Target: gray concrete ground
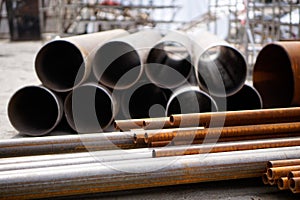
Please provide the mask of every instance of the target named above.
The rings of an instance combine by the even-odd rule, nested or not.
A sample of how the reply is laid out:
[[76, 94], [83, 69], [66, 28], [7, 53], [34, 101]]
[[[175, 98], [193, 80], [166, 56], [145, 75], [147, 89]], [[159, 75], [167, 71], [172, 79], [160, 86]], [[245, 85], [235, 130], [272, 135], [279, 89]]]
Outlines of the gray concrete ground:
[[[122, 200], [129, 199], [144, 199], [148, 200], [157, 199], [178, 199], [182, 200], [187, 199], [217, 199], [236, 200], [240, 199], [257, 200], [282, 199], [300, 199], [300, 195], [295, 195], [288, 191], [279, 191], [276, 187], [264, 186], [259, 178], [255, 179], [234, 180], [193, 184], [155, 188], [133, 190], [127, 191], [103, 193], [98, 194], [61, 198], [57, 199], [107, 199], [111, 200], [116, 199]], [[36, 85], [40, 83], [34, 71], [34, 58], [36, 53], [43, 43], [41, 41], [33, 42], [11, 42], [8, 40], [0, 40], [0, 139], [6, 139], [18, 136], [18, 132], [10, 125], [7, 115], [7, 106], [9, 99], [15, 91], [24, 86], [29, 85]]]

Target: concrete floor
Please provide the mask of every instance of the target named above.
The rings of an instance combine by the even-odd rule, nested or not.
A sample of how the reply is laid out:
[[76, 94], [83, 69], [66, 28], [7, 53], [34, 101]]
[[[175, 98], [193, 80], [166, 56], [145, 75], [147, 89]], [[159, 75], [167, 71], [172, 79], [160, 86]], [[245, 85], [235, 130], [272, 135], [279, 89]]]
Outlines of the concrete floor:
[[[266, 186], [263, 185], [260, 178], [253, 179], [235, 180], [214, 182], [193, 184], [144, 189], [116, 192], [102, 193], [98, 194], [61, 198], [56, 199], [110, 199], [108, 200], [117, 199], [123, 200], [126, 199], [144, 199], [148, 200], [165, 199], [221, 199], [234, 200], [241, 199], [258, 200], [281, 199], [300, 199], [300, 195], [295, 195], [288, 191], [279, 191], [276, 187]], [[9, 99], [15, 91], [24, 86], [29, 85], [35, 85], [40, 84], [34, 71], [34, 61], [35, 55], [39, 49], [44, 44], [40, 41], [30, 42], [11, 42], [8, 40], [0, 40], [0, 139], [6, 139], [14, 137], [20, 137], [17, 132], [10, 124], [7, 115], [7, 106]]]

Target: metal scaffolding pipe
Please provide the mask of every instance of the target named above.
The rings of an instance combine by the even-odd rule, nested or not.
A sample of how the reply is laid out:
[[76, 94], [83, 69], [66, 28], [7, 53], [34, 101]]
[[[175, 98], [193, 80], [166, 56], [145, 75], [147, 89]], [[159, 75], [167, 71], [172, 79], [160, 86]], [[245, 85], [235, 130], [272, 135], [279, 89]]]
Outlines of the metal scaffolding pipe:
[[281, 177], [279, 180], [278, 178], [277, 185], [280, 190], [288, 190], [289, 188], [289, 182], [288, 177]]
[[102, 84], [108, 87], [115, 89], [126, 89], [132, 86], [138, 81], [142, 74], [147, 55], [150, 49], [162, 36], [156, 31], [152, 30], [147, 30], [145, 31], [140, 31], [126, 36], [111, 40], [103, 45], [97, 50], [93, 64], [93, 72], [98, 81]]
[[38, 77], [45, 86], [56, 91], [63, 92], [71, 91], [73, 89], [84, 82], [89, 77], [91, 70], [91, 63], [94, 57], [95, 51], [100, 45], [109, 40], [114, 38], [123, 36], [128, 34], [128, 32], [120, 29], [102, 32], [62, 38], [48, 42], [39, 51], [35, 60], [35, 69]]
[[211, 95], [222, 97], [231, 95], [235, 93], [240, 89], [241, 89], [246, 79], [247, 71], [247, 65], [244, 56], [235, 48], [211, 33], [203, 31], [191, 34], [192, 40], [194, 41], [195, 71], [198, 83], [202, 89]]
[[71, 128], [79, 133], [85, 133], [102, 132], [113, 123], [114, 117], [116, 112], [116, 104], [114, 99], [110, 91], [104, 87], [93, 83], [87, 83], [80, 86], [75, 89], [66, 97], [64, 105], [64, 109], [66, 118]]
[[43, 86], [27, 86], [20, 89], [13, 95], [9, 101], [8, 106], [8, 117], [12, 126], [22, 134], [33, 136], [40, 136], [45, 135], [52, 131], [60, 122], [63, 116], [63, 105], [62, 98], [50, 90]]
[[294, 166], [287, 166], [281, 167], [269, 168], [267, 169], [267, 173], [268, 179], [278, 179], [282, 177], [287, 177], [287, 176], [290, 171], [295, 171], [300, 170], [300, 165], [296, 165]]
[[184, 32], [176, 31], [170, 31], [159, 41], [152, 48], [149, 53], [147, 59], [147, 64], [145, 67], [145, 72], [148, 78], [155, 84], [160, 87], [165, 88], [174, 88], [184, 84], [187, 84], [193, 68], [192, 63], [192, 42], [188, 36]]
[[278, 42], [269, 44], [263, 47], [263, 49], [259, 52], [253, 71], [253, 84], [258, 91], [261, 95], [263, 102], [263, 108], [270, 108], [287, 107], [291, 106], [300, 105], [300, 80], [298, 75], [300, 64], [299, 66], [300, 57], [298, 52], [300, 51], [300, 42]]
[[266, 161], [271, 160], [293, 158], [299, 157], [300, 147], [289, 147], [287, 148], [279, 148], [258, 150], [242, 151], [236, 152], [233, 156], [230, 152], [210, 154], [202, 159], [197, 155], [192, 155], [174, 159], [175, 157], [141, 159], [133, 161], [128, 160], [124, 161], [110, 162], [101, 164], [97, 163], [55, 167], [22, 170], [22, 173], [4, 174], [0, 176], [0, 189], [2, 198], [39, 198], [103, 192], [132, 189], [181, 184], [210, 181], [234, 179], [255, 177], [259, 177], [264, 173]]
[[282, 167], [287, 166], [300, 165], [300, 159], [293, 159], [289, 160], [280, 160], [268, 161], [267, 164], [267, 168], [271, 168]]
[[0, 140], [0, 157], [13, 157], [31, 155], [52, 154], [67, 153], [105, 150], [122, 148], [120, 149], [127, 149], [140, 147], [134, 143], [133, 134], [129, 132], [112, 132], [110, 133], [102, 133], [73, 135], [55, 136], [51, 136], [39, 138], [21, 138]]
[[170, 120], [171, 124], [175, 127], [187, 127], [198, 126], [213, 127], [232, 126], [245, 125], [262, 124], [291, 122], [295, 122], [300, 121], [300, 107], [296, 107], [292, 108], [268, 109], [264, 109], [241, 111], [232, 111], [222, 112], [202, 113], [180, 114], [170, 116]]
[[199, 89], [198, 87], [194, 86], [184, 86], [174, 91], [170, 98], [169, 98], [166, 109], [166, 115], [169, 116], [172, 114], [176, 114], [197, 113], [210, 112], [214, 112], [218, 111], [218, 108], [215, 101], [214, 101], [212, 97], [207, 94]]

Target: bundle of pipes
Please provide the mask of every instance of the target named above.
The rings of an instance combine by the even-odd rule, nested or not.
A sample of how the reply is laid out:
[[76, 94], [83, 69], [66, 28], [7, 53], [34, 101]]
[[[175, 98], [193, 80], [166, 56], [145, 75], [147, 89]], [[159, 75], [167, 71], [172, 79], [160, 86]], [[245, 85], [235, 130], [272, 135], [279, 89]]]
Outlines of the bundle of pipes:
[[266, 173], [263, 174], [262, 179], [264, 184], [277, 185], [280, 190], [286, 190], [290, 189], [293, 193], [300, 193], [300, 159], [288, 159], [284, 160], [277, 160], [269, 161], [267, 164], [266, 169]]
[[[252, 86], [245, 85], [246, 70], [247, 66], [243, 56], [233, 47], [209, 33], [203, 32], [192, 35], [178, 31], [169, 32], [162, 38], [159, 32], [152, 30], [141, 31], [130, 34], [122, 29], [104, 32], [63, 38], [49, 42], [40, 49], [35, 60], [35, 70], [43, 86], [29, 86], [21, 89], [14, 94], [9, 103], [8, 114], [12, 125], [21, 133], [33, 136], [45, 135], [53, 131], [64, 117], [72, 129], [79, 133], [86, 133], [110, 131], [112, 123], [115, 119], [126, 119], [170, 116], [172, 114], [208, 112], [227, 110], [260, 109], [262, 104], [259, 94]], [[45, 98], [37, 96], [43, 93]], [[29, 98], [36, 98], [31, 103]], [[236, 102], [245, 102], [240, 105]]]

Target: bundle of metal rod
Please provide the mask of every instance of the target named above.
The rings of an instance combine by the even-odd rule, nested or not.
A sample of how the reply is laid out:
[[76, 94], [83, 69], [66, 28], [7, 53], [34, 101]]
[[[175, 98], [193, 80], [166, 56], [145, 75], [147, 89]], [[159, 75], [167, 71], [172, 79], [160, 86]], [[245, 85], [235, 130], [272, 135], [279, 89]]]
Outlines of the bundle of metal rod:
[[160, 40], [158, 41], [150, 51], [147, 58], [147, 64], [145, 68], [145, 72], [147, 76], [151, 82], [163, 88], [175, 88], [188, 83], [189, 78], [192, 74], [193, 67], [192, 62], [192, 42], [188, 36], [184, 32], [176, 31], [170, 31]]
[[152, 30], [147, 30], [145, 31], [140, 31], [126, 36], [111, 40], [103, 45], [97, 50], [93, 64], [93, 72], [98, 81], [102, 84], [108, 87], [115, 89], [126, 89], [134, 85], [138, 81], [142, 74], [147, 55], [152, 46], [162, 37], [159, 32]]
[[48, 167], [42, 168], [17, 170], [8, 172], [0, 172], [0, 186], [2, 198], [38, 198], [102, 192], [151, 187], [211, 181], [256, 177], [260, 177], [264, 171], [266, 161], [271, 160], [288, 159], [297, 158], [300, 152], [300, 147], [288, 147], [280, 148], [242, 151], [236, 152], [213, 153], [203, 157], [196, 155], [190, 155], [182, 157], [151, 158], [145, 159], [117, 161], [102, 163], [91, 163], [67, 166]]
[[78, 86], [88, 79], [91, 71], [92, 60], [94, 59], [95, 51], [105, 42], [111, 39], [123, 36], [128, 35], [127, 31], [119, 29], [108, 31], [77, 36], [74, 36], [51, 41], [42, 47], [37, 54], [35, 62], [35, 69], [38, 77], [45, 86], [53, 90], [60, 92], [65, 92], [70, 91]]
[[133, 134], [130, 132], [113, 132], [111, 133], [105, 133], [72, 135], [56, 136], [51, 136], [40, 138], [20, 138], [12, 139], [0, 140], [0, 157], [10, 157], [32, 155], [50, 154], [69, 153], [74, 152], [95, 151], [113, 149], [119, 149], [117, 148], [127, 149], [141, 147], [140, 144], [134, 144]]
[[247, 65], [245, 59], [241, 53], [235, 48], [211, 33], [203, 31], [195, 32], [191, 35], [193, 42], [194, 40], [195, 72], [198, 83], [203, 90], [212, 95], [222, 97], [231, 95], [235, 93], [242, 88], [246, 79]]
[[220, 138], [237, 137], [250, 136], [263, 135], [267, 135], [272, 137], [272, 134], [287, 133], [293, 133], [298, 134], [300, 131], [300, 122], [295, 122], [291, 123], [287, 123], [267, 124], [255, 125], [235, 126], [229, 127], [211, 128], [205, 129], [207, 128], [184, 128], [172, 129], [152, 130], [146, 131], [144, 138], [145, 138], [145, 143], [161, 141], [182, 140], [189, 140], [194, 141], [192, 140], [209, 139], [215, 139], [216, 141]]
[[87, 83], [80, 86], [75, 89], [66, 97], [64, 105], [64, 109], [66, 118], [68, 122], [72, 129], [79, 133], [86, 133], [101, 132], [111, 125], [113, 121], [115, 115], [117, 111], [116, 103], [112, 94], [109, 90], [104, 87], [94, 83]]
[[61, 120], [63, 116], [63, 99], [62, 94], [58, 94], [43, 86], [27, 86], [20, 89], [13, 95], [9, 101], [8, 108], [8, 115], [10, 122], [16, 130], [18, 130], [21, 134], [33, 136], [41, 136], [47, 134], [57, 127]]
[[300, 46], [300, 42], [290, 41], [292, 42], [281, 42], [271, 43], [267, 45], [259, 52], [253, 71], [253, 84], [258, 91], [261, 95], [263, 103], [264, 108], [288, 107], [293, 105], [296, 106], [300, 105], [300, 82], [298, 74], [299, 74], [299, 64], [300, 58], [299, 54]]
[[212, 127], [235, 126], [242, 125], [249, 125], [262, 124], [291, 122], [295, 122], [300, 121], [300, 107], [295, 107], [291, 108], [266, 109], [239, 111], [216, 112], [208, 113], [198, 113], [184, 114], [170, 115], [170, 122], [173, 127], [195, 127], [199, 126]]

